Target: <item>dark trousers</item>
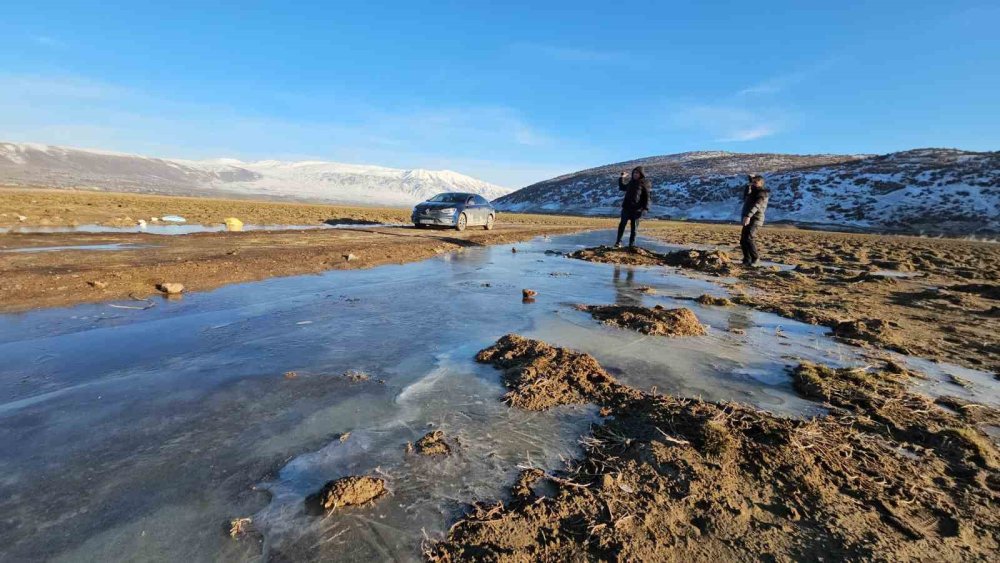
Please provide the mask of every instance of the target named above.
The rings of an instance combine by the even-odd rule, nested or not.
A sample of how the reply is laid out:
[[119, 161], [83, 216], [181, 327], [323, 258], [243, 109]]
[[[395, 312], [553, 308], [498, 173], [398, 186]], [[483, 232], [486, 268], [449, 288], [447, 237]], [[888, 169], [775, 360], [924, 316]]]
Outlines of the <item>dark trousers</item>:
[[749, 225], [743, 226], [741, 233], [740, 244], [743, 254], [743, 261], [745, 265], [759, 260], [759, 255], [756, 238], [760, 225], [758, 221], [751, 221]]
[[621, 243], [627, 223], [631, 221], [631, 226], [629, 246], [634, 246], [637, 233], [638, 225], [641, 214], [631, 214], [623, 211], [621, 215], [621, 219], [618, 227], [616, 243], [617, 244]]

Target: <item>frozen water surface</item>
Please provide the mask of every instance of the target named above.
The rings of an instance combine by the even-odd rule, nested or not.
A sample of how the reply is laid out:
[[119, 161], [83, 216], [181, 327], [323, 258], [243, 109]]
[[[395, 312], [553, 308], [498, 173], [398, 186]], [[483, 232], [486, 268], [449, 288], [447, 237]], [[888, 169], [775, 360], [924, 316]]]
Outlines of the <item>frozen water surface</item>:
[[[566, 407], [539, 414], [512, 410], [498, 401], [503, 391], [496, 369], [474, 363], [474, 353], [508, 332], [516, 332], [591, 353], [623, 381], [641, 388], [715, 400], [737, 400], [784, 415], [807, 416], [820, 412], [818, 405], [798, 398], [791, 390], [786, 369], [804, 358], [835, 365], [861, 365], [859, 350], [832, 342], [823, 329], [740, 307], [703, 307], [687, 298], [724, 292], [710, 281], [686, 278], [667, 268], [632, 268], [583, 262], [547, 253], [607, 242], [608, 232], [597, 232], [509, 246], [472, 248], [419, 263], [267, 280], [161, 301], [152, 309], [128, 310], [101, 304], [0, 316], [0, 544], [9, 560], [253, 560], [262, 557], [295, 559], [418, 559], [422, 537], [440, 537], [468, 502], [501, 497], [523, 463], [553, 470], [579, 452], [577, 440], [597, 417], [592, 407]], [[709, 328], [707, 336], [673, 339], [646, 336], [601, 325], [571, 305], [613, 303], [690, 307]], [[392, 494], [374, 505], [318, 517], [305, 514], [302, 500], [328, 480], [351, 474], [382, 474]], [[407, 455], [405, 445], [433, 429], [443, 429], [457, 450], [446, 459]], [[230, 518], [251, 516], [264, 541], [231, 540], [225, 532]], [[962, 371], [965, 377], [996, 397], [995, 381]], [[348, 369], [370, 373], [368, 382], [341, 377]], [[521, 303], [522, 288], [538, 290], [536, 303]]]
[[[207, 232], [223, 232], [228, 230], [225, 224], [192, 224], [163, 222], [165, 223], [150, 223], [143, 227], [137, 226], [119, 227], [91, 224], [72, 226], [18, 226], [6, 228], [0, 228], [0, 234], [7, 233], [142, 233], [162, 235], [180, 235]], [[266, 225], [244, 224], [242, 231], [257, 231], [262, 230], [269, 231], [323, 229], [371, 227], [390, 227], [403, 225], [398, 223], [337, 223], [332, 222], [328, 223], [305, 225]]]

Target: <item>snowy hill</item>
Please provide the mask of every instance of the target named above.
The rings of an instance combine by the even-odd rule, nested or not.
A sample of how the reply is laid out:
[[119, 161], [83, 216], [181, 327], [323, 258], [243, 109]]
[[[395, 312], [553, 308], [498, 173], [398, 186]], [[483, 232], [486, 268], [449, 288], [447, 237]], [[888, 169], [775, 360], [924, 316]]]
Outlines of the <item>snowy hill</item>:
[[917, 233], [988, 234], [1000, 233], [1000, 152], [979, 153], [947, 149], [919, 149], [880, 156], [862, 155], [845, 156], [829, 155], [812, 156], [702, 152], [654, 157], [594, 168], [537, 183], [500, 198], [496, 203], [501, 210], [610, 215], [617, 215], [621, 198], [617, 188], [618, 172], [642, 164], [653, 183], [653, 216], [710, 220], [737, 220], [740, 192], [748, 173], [762, 173], [772, 193], [768, 220]]
[[507, 193], [507, 189], [448, 170], [398, 169], [317, 161], [295, 162], [267, 161], [247, 162], [231, 159], [199, 161], [154, 158], [127, 154], [23, 143], [0, 143], [0, 184], [49, 187], [86, 187], [106, 190], [181, 195], [253, 195], [354, 204], [408, 206], [444, 191], [474, 192], [492, 200]]

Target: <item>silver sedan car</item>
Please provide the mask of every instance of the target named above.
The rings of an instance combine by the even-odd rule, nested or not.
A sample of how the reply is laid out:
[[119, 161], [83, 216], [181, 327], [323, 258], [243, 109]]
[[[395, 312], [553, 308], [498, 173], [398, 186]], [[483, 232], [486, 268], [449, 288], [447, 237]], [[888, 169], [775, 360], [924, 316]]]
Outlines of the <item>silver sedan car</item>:
[[443, 226], [452, 227], [462, 231], [471, 226], [483, 226], [487, 231], [494, 228], [497, 212], [490, 202], [478, 194], [466, 193], [453, 193], [449, 192], [436, 195], [426, 201], [416, 205], [411, 216], [412, 221], [417, 228], [422, 228], [428, 226]]

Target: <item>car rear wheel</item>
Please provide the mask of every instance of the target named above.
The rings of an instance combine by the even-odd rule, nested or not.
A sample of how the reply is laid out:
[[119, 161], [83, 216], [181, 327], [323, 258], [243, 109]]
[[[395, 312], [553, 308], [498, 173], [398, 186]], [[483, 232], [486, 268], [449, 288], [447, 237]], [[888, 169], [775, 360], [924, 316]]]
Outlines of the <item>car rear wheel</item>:
[[415, 222], [414, 224], [415, 228], [420, 229], [424, 228], [427, 226], [418, 222]]
[[467, 228], [468, 220], [466, 214], [462, 213], [459, 217], [455, 228], [459, 231], [463, 231]]
[[485, 225], [484, 226], [485, 230], [492, 230], [494, 227], [495, 220], [495, 216], [492, 214], [490, 214], [487, 219], [487, 221]]

